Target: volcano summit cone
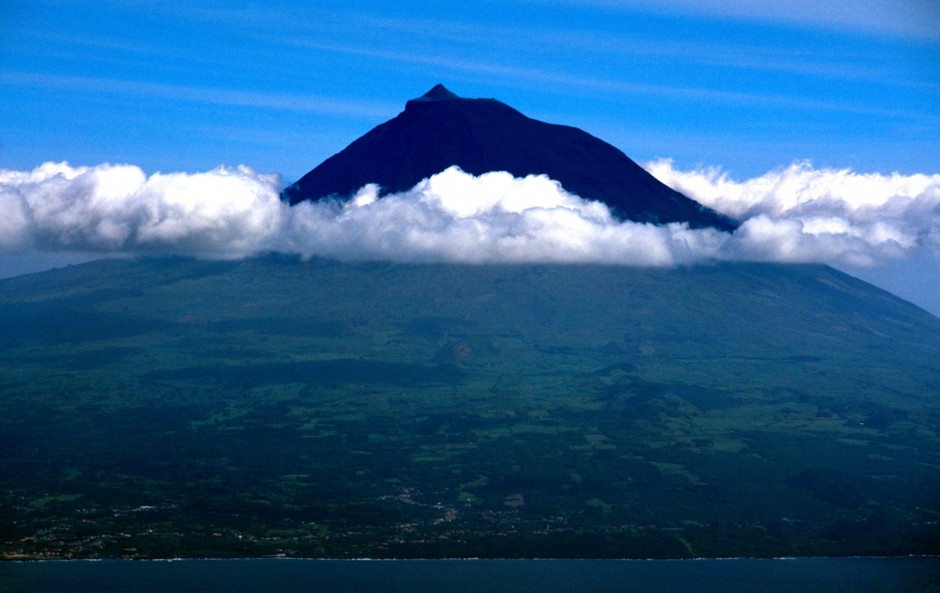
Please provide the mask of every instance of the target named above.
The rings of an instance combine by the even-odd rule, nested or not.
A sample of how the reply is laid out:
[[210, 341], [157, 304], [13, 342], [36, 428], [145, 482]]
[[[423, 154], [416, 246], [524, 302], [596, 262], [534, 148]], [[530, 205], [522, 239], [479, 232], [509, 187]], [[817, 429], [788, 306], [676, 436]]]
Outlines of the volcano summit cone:
[[473, 176], [495, 171], [506, 171], [514, 176], [545, 175], [561, 183], [565, 190], [586, 199], [601, 201], [620, 219], [654, 224], [685, 223], [694, 228], [712, 227], [727, 231], [737, 227], [734, 221], [702, 205], [661, 183], [617, 148], [575, 127], [547, 123], [530, 118], [498, 100], [462, 98], [439, 84], [422, 96], [407, 102], [404, 110], [394, 118], [376, 127], [312, 170], [283, 192], [290, 204], [327, 198], [347, 198], [369, 183], [380, 185], [382, 195], [410, 190], [419, 182], [456, 165]]

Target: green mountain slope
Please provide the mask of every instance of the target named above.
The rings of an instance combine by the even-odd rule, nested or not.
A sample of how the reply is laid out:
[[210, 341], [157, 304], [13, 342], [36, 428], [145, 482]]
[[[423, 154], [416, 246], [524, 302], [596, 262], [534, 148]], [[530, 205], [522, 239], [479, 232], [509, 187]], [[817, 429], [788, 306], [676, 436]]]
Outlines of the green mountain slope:
[[940, 509], [940, 320], [905, 302], [828, 267], [737, 264], [663, 270], [597, 266], [479, 266], [348, 264], [269, 257], [239, 262], [201, 262], [187, 259], [107, 260], [0, 282], [0, 527], [0, 549], [5, 557], [267, 555], [406, 557], [460, 556], [655, 557], [938, 553]]

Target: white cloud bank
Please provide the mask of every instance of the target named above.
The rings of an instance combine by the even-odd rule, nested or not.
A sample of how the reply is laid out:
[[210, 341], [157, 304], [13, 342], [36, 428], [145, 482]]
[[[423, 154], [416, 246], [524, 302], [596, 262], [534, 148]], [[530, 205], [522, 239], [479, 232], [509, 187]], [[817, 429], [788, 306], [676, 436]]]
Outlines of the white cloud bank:
[[809, 163], [797, 163], [744, 182], [733, 181], [721, 170], [713, 168], [687, 172], [677, 171], [668, 159], [646, 164], [647, 169], [663, 182], [708, 206], [741, 221], [742, 225], [726, 245], [723, 256], [733, 258], [796, 262], [821, 262], [859, 267], [872, 266], [904, 258], [919, 250], [937, 251], [940, 247], [940, 175], [860, 174], [847, 169], [813, 169]]
[[236, 169], [220, 168], [205, 173], [187, 174], [182, 173], [146, 175], [139, 167], [129, 165], [86, 167], [72, 167], [64, 163], [47, 163], [29, 172], [0, 170], [0, 254], [29, 250], [46, 251], [90, 251], [105, 252], [162, 251], [212, 257], [233, 257], [257, 252], [262, 238], [276, 235], [285, 223], [286, 211], [280, 205], [276, 189], [278, 176], [258, 174], [243, 166]]
[[810, 262], [868, 266], [905, 258], [917, 250], [940, 250], [940, 175], [864, 175], [845, 170], [814, 169], [807, 164], [796, 164], [744, 182], [733, 181], [719, 170], [677, 171], [669, 160], [648, 163], [647, 168], [664, 182], [711, 207], [743, 222], [734, 234], [673, 224], [662, 226], [615, 221], [604, 205], [574, 196], [543, 175], [520, 179], [501, 172], [473, 176], [453, 168], [424, 181], [408, 192], [376, 199], [376, 187], [366, 186], [350, 202], [303, 203], [290, 208], [278, 198], [278, 176], [256, 173], [247, 167], [221, 168], [202, 173], [147, 174], [131, 165], [84, 167], [48, 163], [28, 172], [0, 170], [0, 255], [43, 252], [177, 253], [213, 258], [236, 258], [269, 251], [352, 260], [387, 260], [413, 262], [589, 262], [660, 266], [720, 260]]

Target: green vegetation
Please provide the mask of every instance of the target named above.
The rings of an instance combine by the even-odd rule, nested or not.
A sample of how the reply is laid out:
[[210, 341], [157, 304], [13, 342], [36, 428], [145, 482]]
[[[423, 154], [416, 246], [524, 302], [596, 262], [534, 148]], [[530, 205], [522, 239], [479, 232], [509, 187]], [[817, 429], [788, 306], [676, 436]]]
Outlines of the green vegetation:
[[659, 270], [595, 266], [467, 266], [352, 264], [267, 257], [241, 262], [202, 262], [185, 259], [103, 261], [0, 282], [0, 552], [5, 557], [134, 557], [291, 555], [333, 557], [680, 557], [940, 553], [940, 319], [827, 267], [753, 264]]

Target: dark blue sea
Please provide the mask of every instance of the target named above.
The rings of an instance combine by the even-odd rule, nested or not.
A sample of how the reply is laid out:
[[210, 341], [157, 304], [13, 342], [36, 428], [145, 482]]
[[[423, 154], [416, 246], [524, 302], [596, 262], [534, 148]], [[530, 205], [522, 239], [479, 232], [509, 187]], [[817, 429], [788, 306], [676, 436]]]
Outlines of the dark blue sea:
[[347, 561], [272, 559], [145, 561], [65, 561], [0, 563], [0, 593], [122, 593], [165, 592], [182, 593], [292, 591], [327, 593], [358, 593], [567, 592], [741, 593], [746, 592], [775, 593], [815, 592], [834, 593], [940, 593], [940, 558], [851, 558], [687, 560], [668, 561], [536, 560]]

